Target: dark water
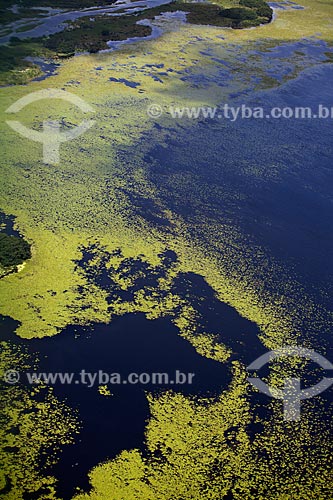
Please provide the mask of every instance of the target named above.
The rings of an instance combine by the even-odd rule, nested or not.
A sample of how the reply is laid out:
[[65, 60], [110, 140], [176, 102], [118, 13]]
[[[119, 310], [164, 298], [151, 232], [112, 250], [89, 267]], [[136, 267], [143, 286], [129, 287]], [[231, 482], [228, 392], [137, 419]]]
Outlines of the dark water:
[[[166, 139], [167, 147], [153, 146], [145, 160], [151, 164], [150, 178], [158, 188], [165, 205], [183, 217], [192, 228], [194, 219], [199, 225], [203, 215], [202, 207], [206, 207], [205, 215], [217, 224], [221, 221], [230, 221], [230, 228], [239, 227], [242, 234], [248, 234], [249, 240], [267, 249], [267, 253], [279, 261], [291, 276], [297, 277], [308, 292], [314, 295], [319, 303], [331, 308], [331, 299], [324, 297], [323, 290], [331, 290], [333, 273], [333, 232], [332, 188], [333, 182], [332, 160], [333, 156], [333, 119], [256, 119], [252, 118], [234, 121], [204, 119], [190, 123], [185, 121]], [[267, 113], [273, 107], [286, 107], [307, 106], [316, 111], [320, 104], [329, 108], [333, 106], [332, 91], [333, 67], [330, 63], [303, 72], [298, 78], [275, 89], [264, 92], [251, 92], [250, 96], [236, 97], [228, 102], [230, 106], [262, 106]], [[173, 174], [183, 171], [192, 176], [191, 190], [187, 183], [172, 182]], [[196, 235], [208, 245], [214, 245], [214, 241], [207, 240], [202, 224], [200, 229], [196, 228]], [[244, 247], [244, 258], [257, 259], [258, 274], [264, 262], [255, 255], [246, 256]]]
[[8, 215], [2, 212], [0, 212], [0, 231], [4, 232], [5, 233], [9, 236], [15, 236], [19, 237], [20, 233], [16, 230], [14, 228], [15, 221], [15, 217], [13, 216]]
[[41, 76], [36, 77], [33, 81], [43, 81], [49, 77], [57, 75], [57, 70], [60, 66], [61, 65], [52, 61], [48, 61], [41, 58], [35, 57], [27, 57], [26, 60], [34, 64], [38, 65], [43, 73]]
[[[215, 245], [207, 236], [201, 224], [204, 206], [206, 216], [213, 222], [229, 221], [231, 230], [235, 226], [254, 243], [264, 248], [268, 256], [277, 260], [315, 299], [317, 303], [328, 309], [331, 305], [332, 277], [333, 225], [332, 196], [333, 120], [244, 119], [235, 121], [202, 120], [198, 123], [183, 123], [170, 138], [163, 138], [169, 147], [153, 146], [147, 155], [151, 179], [159, 189], [161, 201], [170, 209], [182, 216], [192, 232], [210, 247]], [[179, 336], [176, 329], [168, 319], [149, 321], [141, 314], [134, 314], [115, 319], [110, 325], [97, 324], [84, 328], [69, 327], [56, 337], [23, 341], [11, 334], [15, 324], [6, 318], [1, 323], [2, 339], [25, 344], [30, 352], [40, 352], [40, 372], [79, 372], [83, 369], [90, 372], [164, 372], [174, 374], [175, 370], [195, 373], [193, 385], [173, 386], [173, 390], [188, 394], [215, 395], [227, 386], [231, 378], [229, 367], [199, 356], [191, 345]], [[143, 448], [145, 426], [149, 413], [145, 392], [165, 390], [166, 386], [112, 386], [113, 397], [102, 397], [96, 388], [74, 385], [55, 385], [55, 394], [78, 410], [83, 427], [76, 445], [64, 447], [60, 461], [52, 472], [59, 478], [59, 497], [69, 499], [75, 487], [88, 488], [87, 473], [97, 463], [113, 457], [123, 449]], [[258, 329], [251, 323], [243, 319], [230, 307], [220, 303], [201, 277], [188, 273], [179, 276], [173, 291], [190, 298], [202, 317], [201, 330], [218, 332], [222, 342], [233, 349], [234, 357], [248, 363], [265, 351], [258, 341]], [[264, 92], [253, 92], [242, 98], [234, 96], [229, 105], [262, 106], [268, 110], [276, 106], [309, 106], [315, 110], [319, 104], [332, 107], [333, 65], [327, 64], [307, 71], [279, 88]], [[324, 341], [328, 358], [332, 360], [333, 350], [329, 329], [322, 328], [312, 333]], [[175, 172], [188, 172], [192, 175], [191, 192], [187, 184], [171, 182]], [[258, 256], [247, 254], [245, 247], [242, 262], [247, 258], [256, 263], [259, 275], [267, 264]], [[115, 291], [109, 277], [102, 275], [100, 285], [110, 288], [110, 298]], [[142, 200], [141, 214], [154, 211], [154, 206], [147, 208], [147, 200]], [[214, 185], [229, 195], [221, 198], [220, 191], [201, 187]], [[304, 333], [315, 326], [304, 323]], [[220, 74], [222, 86], [225, 69]]]
[[111, 77], [108, 79], [112, 82], [115, 82], [124, 84], [124, 85], [129, 87], [131, 88], [135, 88], [139, 86], [140, 86], [140, 84], [139, 82], [131, 81], [128, 80], [123, 78], [118, 79], [113, 77]]
[[[142, 314], [130, 314], [114, 319], [110, 325], [98, 324], [83, 328], [69, 327], [55, 337], [41, 339], [21, 340], [12, 333], [16, 322], [4, 317], [0, 323], [1, 339], [25, 346], [30, 354], [39, 353], [39, 372], [66, 373], [74, 373], [78, 375], [82, 369], [91, 373], [97, 373], [101, 370], [106, 373], [121, 373], [125, 378], [131, 373], [168, 373], [171, 380], [175, 380], [175, 371], [195, 374], [192, 385], [187, 383], [176, 385], [109, 385], [112, 396], [108, 397], [102, 396], [98, 391], [98, 383], [91, 387], [81, 384], [73, 384], [69, 385], [57, 383], [53, 386], [55, 395], [77, 410], [82, 423], [82, 430], [75, 445], [65, 446], [62, 451], [59, 462], [50, 472], [59, 479], [58, 493], [62, 499], [70, 499], [76, 486], [89, 490], [88, 475], [90, 469], [100, 462], [116, 456], [122, 449], [144, 448], [144, 431], [149, 415], [149, 410], [145, 391], [158, 393], [169, 389], [189, 395], [202, 395], [214, 397], [227, 387], [231, 379], [231, 373], [228, 366], [200, 356], [189, 342], [180, 337], [176, 328], [169, 320], [161, 319], [150, 321]], [[226, 336], [231, 338], [240, 332], [247, 333], [259, 355], [263, 352], [257, 339], [257, 328], [251, 323], [243, 319], [229, 306], [221, 304], [216, 320], [224, 321], [223, 329]]]

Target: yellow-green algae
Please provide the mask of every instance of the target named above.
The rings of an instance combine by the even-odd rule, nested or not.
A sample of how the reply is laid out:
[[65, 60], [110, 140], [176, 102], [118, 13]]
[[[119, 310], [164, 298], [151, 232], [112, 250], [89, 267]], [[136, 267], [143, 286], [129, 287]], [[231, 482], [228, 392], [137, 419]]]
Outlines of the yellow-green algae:
[[[262, 325], [274, 325], [275, 332], [293, 328], [288, 321], [289, 303], [284, 307], [284, 297], [264, 298], [265, 308], [259, 306], [261, 283], [254, 288], [251, 266], [237, 259], [237, 276], [228, 276], [233, 259], [243, 243], [236, 227], [226, 234], [223, 225], [207, 228], [226, 254], [225, 262], [219, 261], [215, 255], [201, 255], [208, 251], [190, 243], [187, 228], [165, 207], [160, 207], [162, 216], [169, 220], [169, 228], [157, 231], [133, 211], [126, 189], [154, 199], [156, 188], [149, 182], [145, 168], [139, 156], [136, 164], [128, 164], [119, 152], [121, 148], [139, 141], [142, 133], [151, 127], [151, 122], [146, 115], [146, 104], [156, 101], [166, 105], [184, 99], [184, 104], [207, 104], [207, 94], [201, 89], [188, 91], [187, 84], [179, 81], [174, 87], [172, 73], [162, 86], [140, 72], [142, 96], [132, 89], [109, 82], [104, 71], [95, 71], [96, 64], [108, 63], [114, 66], [114, 72], [130, 80], [141, 66], [159, 61], [169, 65], [175, 70], [193, 66], [200, 49], [188, 43], [189, 37], [199, 33], [209, 43], [220, 48], [222, 55], [226, 52], [226, 43], [215, 37], [222, 32], [232, 42], [237, 34], [239, 44], [262, 37], [286, 38], [285, 28], [289, 30], [289, 39], [299, 37], [298, 27], [314, 8], [320, 17], [321, 25], [308, 24], [302, 35], [314, 35], [319, 31], [325, 39], [332, 38], [329, 29], [330, 19], [327, 15], [327, 4], [304, 2], [307, 8], [303, 11], [279, 13], [278, 19], [269, 26], [237, 32], [205, 27], [185, 26], [176, 33], [167, 34], [155, 41], [125, 48], [120, 53], [76, 58], [66, 62], [60, 74], [52, 79], [52, 86], [62, 87], [83, 97], [96, 108], [96, 127], [77, 140], [61, 146], [62, 162], [57, 168], [41, 164], [41, 146], [18, 136], [2, 121], [1, 132], [7, 146], [3, 152], [1, 193], [3, 211], [17, 216], [17, 224], [34, 247], [34, 257], [19, 276], [10, 276], [1, 282], [2, 299], [0, 311], [22, 322], [17, 334], [25, 337], [51, 335], [69, 323], [108, 319], [103, 292], [91, 286], [85, 293], [84, 280], [74, 269], [73, 260], [79, 258], [79, 247], [93, 237], [112, 249], [120, 245], [125, 254], [142, 253], [154, 262], [165, 246], [174, 248], [179, 256], [184, 270], [189, 270], [203, 274], [209, 283], [220, 293], [221, 299], [237, 307], [240, 312]], [[79, 123], [81, 117], [77, 110], [58, 102], [47, 102], [47, 109], [42, 114], [40, 103], [33, 104], [20, 113], [23, 123], [40, 123], [41, 119], [67, 116], [70, 122]], [[32, 91], [48, 87], [51, 80], [22, 87], [2, 89], [4, 111], [14, 100]], [[223, 89], [212, 86], [211, 99], [219, 100], [223, 95]], [[249, 248], [249, 255], [260, 254], [264, 256], [262, 249]], [[291, 283], [282, 287], [298, 289], [299, 284]], [[270, 176], [282, 173], [270, 170]], [[84, 293], [77, 294], [78, 287], [82, 287]], [[135, 54], [135, 64], [129, 56]], [[148, 47], [153, 54], [145, 53]], [[247, 171], [250, 176], [258, 173]], [[185, 182], [181, 176], [177, 182]], [[215, 64], [207, 59], [206, 64]]]
[[330, 498], [332, 477], [332, 444], [329, 432], [322, 423], [320, 413], [309, 405], [303, 408], [303, 416], [300, 422], [287, 422], [282, 420], [280, 407], [272, 408], [273, 418], [269, 421], [256, 420], [256, 424], [262, 426], [262, 431], [251, 437], [248, 429], [254, 419], [251, 413], [244, 372], [238, 364], [234, 362], [234, 379], [230, 389], [214, 400], [188, 398], [182, 395], [168, 392], [159, 397], [149, 396], [151, 418], [147, 428], [147, 451], [144, 456], [138, 450], [124, 451], [115, 459], [100, 465], [91, 471], [90, 478], [93, 488], [91, 492], [77, 495], [74, 500], [176, 500], [222, 499], [229, 495], [238, 500], [246, 499], [325, 500]]
[[[328, 318], [303, 291], [297, 278], [271, 257], [266, 249], [257, 247], [237, 226], [232, 227], [225, 221], [215, 226], [203, 218], [207, 239], [205, 244], [193, 235], [182, 219], [161, 203], [157, 189], [150, 180], [143, 156], [142, 138], [153, 124], [146, 114], [147, 104], [157, 102], [165, 109], [171, 104], [193, 105], [214, 104], [226, 98], [230, 90], [212, 85], [209, 99], [204, 89], [192, 89], [169, 73], [162, 86], [139, 68], [147, 64], [164, 63], [175, 71], [201, 64], [213, 67], [214, 62], [199, 53], [200, 47], [189, 42], [197, 35], [228, 59], [228, 48], [235, 44], [243, 52], [253, 41], [268, 46], [310, 36], [332, 42], [332, 2], [301, 0], [304, 10], [280, 11], [272, 24], [250, 30], [236, 31], [187, 25], [156, 40], [126, 47], [116, 53], [76, 58], [65, 62], [58, 75], [49, 80], [20, 87], [2, 89], [1, 133], [6, 145], [2, 156], [0, 194], [4, 213], [16, 215], [16, 225], [33, 246], [33, 257], [19, 274], [9, 275], [0, 281], [1, 300], [0, 312], [21, 322], [17, 334], [27, 338], [52, 335], [69, 324], [83, 324], [94, 321], [109, 321], [113, 314], [142, 310], [151, 318], [162, 315], [170, 315], [183, 336], [193, 343], [199, 353], [220, 361], [227, 361], [230, 352], [222, 346], [216, 352], [215, 331], [195, 338], [196, 312], [187, 301], [170, 292], [170, 285], [179, 272], [194, 272], [202, 275], [222, 300], [237, 308], [239, 313], [260, 325], [263, 343], [269, 348], [297, 342], [305, 318], [311, 318], [314, 329]], [[281, 405], [251, 442], [247, 428], [253, 418], [243, 367], [234, 363], [234, 379], [230, 388], [214, 400], [194, 399], [170, 392], [149, 398], [152, 416], [147, 428], [147, 457], [143, 458], [137, 450], [123, 452], [118, 458], [94, 469], [91, 474], [92, 492], [77, 498], [114, 499], [219, 499], [232, 489], [235, 498], [329, 499], [331, 481], [331, 442], [316, 410], [306, 404], [301, 423], [281, 422]], [[51, 86], [68, 90], [82, 97], [95, 108], [96, 127], [73, 142], [61, 146], [61, 163], [54, 168], [41, 163], [41, 146], [14, 134], [4, 122], [6, 107], [27, 93]], [[95, 244], [111, 253], [121, 248], [120, 261], [141, 256], [153, 268], [160, 264], [160, 256], [166, 248], [174, 250], [178, 257], [178, 265], [170, 270], [157, 289], [137, 291], [135, 300], [126, 304], [113, 302], [109, 311], [105, 291], [91, 282], [75, 262], [82, 257], [82, 249]], [[45, 118], [66, 118], [66, 123], [78, 124], [83, 117], [77, 110], [57, 101], [31, 105], [17, 116], [28, 126], [38, 126]], [[132, 206], [133, 195], [153, 200], [162, 224], [149, 223]], [[28, 461], [30, 478], [26, 475], [10, 498], [20, 498], [22, 488], [28, 490], [43, 482], [33, 461]], [[107, 80], [111, 74], [130, 80], [140, 76], [140, 87], [134, 90]], [[244, 88], [242, 77], [257, 64], [248, 60], [237, 79], [236, 67], [232, 91]], [[278, 167], [262, 173], [247, 167], [246, 176], [284, 177]], [[6, 462], [14, 479], [25, 466], [22, 456], [16, 463]], [[37, 456], [43, 432], [34, 427], [37, 437], [33, 452]], [[137, 159], [126, 156], [126, 148], [137, 144]], [[113, 276], [117, 276], [117, 256], [108, 264]], [[119, 285], [126, 290], [130, 279], [118, 276]], [[95, 71], [97, 65], [112, 67], [114, 71]], [[184, 172], [174, 182], [191, 182]], [[221, 196], [237, 198], [237, 193], [220, 192]], [[262, 87], [270, 86], [273, 82], [263, 80]], [[28, 396], [21, 404], [29, 408]], [[97, 252], [95, 266], [100, 261]], [[171, 123], [166, 115], [165, 124]]]
[[[78, 431], [78, 419], [74, 411], [54, 396], [51, 388], [41, 383], [29, 387], [19, 384], [3, 386], [0, 395], [1, 410], [0, 421], [0, 462], [1, 466], [0, 479], [0, 488], [4, 493], [0, 496], [7, 500], [23, 500], [25, 493], [38, 493], [38, 498], [49, 499], [55, 499], [56, 479], [46, 473], [46, 469], [55, 463], [58, 459], [62, 446], [73, 444], [75, 435]], [[36, 360], [31, 359], [27, 354], [24, 349], [6, 342], [1, 342], [0, 378], [2, 381], [6, 371], [16, 369], [21, 375], [36, 368]]]

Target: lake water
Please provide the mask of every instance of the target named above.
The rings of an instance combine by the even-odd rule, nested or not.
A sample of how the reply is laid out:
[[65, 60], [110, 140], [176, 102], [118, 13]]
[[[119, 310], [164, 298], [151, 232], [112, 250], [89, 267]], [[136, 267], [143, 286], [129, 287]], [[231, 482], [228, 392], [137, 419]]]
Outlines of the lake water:
[[[286, 263], [301, 277], [304, 286], [317, 292], [317, 300], [329, 306], [320, 295], [320, 288], [330, 279], [333, 269], [330, 257], [333, 250], [331, 196], [332, 176], [330, 147], [333, 128], [331, 120], [266, 120], [246, 119], [232, 123], [223, 121], [207, 120], [187, 128], [168, 144], [167, 154], [160, 154], [158, 146], [152, 149], [148, 161], [158, 160], [159, 167], [155, 170], [153, 179], [161, 190], [175, 169], [191, 169], [199, 183], [204, 179], [216, 185], [243, 192], [244, 196], [232, 214], [242, 228], [253, 236], [258, 244], [268, 248], [272, 255]], [[20, 340], [10, 333], [15, 325], [8, 319], [2, 321], [2, 338], [26, 346], [31, 353], [40, 352], [39, 371], [44, 372], [79, 372], [83, 369], [90, 372], [166, 372], [171, 374], [176, 370], [195, 373], [194, 384], [174, 388], [187, 394], [216, 395], [230, 383], [229, 367], [201, 357], [189, 343], [178, 336], [176, 328], [167, 320], [147, 321], [142, 313], [116, 319], [109, 325], [98, 324], [83, 328], [69, 327], [56, 337], [26, 341]], [[60, 479], [59, 492], [65, 500], [77, 486], [88, 488], [87, 472], [97, 463], [113, 457], [123, 449], [142, 448], [149, 411], [144, 391], [163, 390], [167, 387], [141, 386], [115, 386], [112, 397], [101, 397], [96, 387], [55, 384], [55, 395], [77, 409], [84, 425], [77, 444], [64, 448], [60, 461], [52, 472]], [[243, 319], [230, 307], [222, 304], [214, 298], [214, 293], [198, 275], [189, 276], [178, 285], [186, 291], [205, 298], [201, 312], [211, 330], [215, 331], [224, 326], [222, 341], [233, 349], [236, 358], [248, 363], [265, 351], [258, 339], [258, 330], [254, 325]], [[245, 101], [247, 106], [262, 106], [266, 109], [276, 106], [302, 106], [331, 105], [331, 84], [333, 77], [333, 66], [328, 64], [308, 71], [278, 89], [250, 94]], [[256, 164], [260, 169], [267, 169], [267, 178], [273, 165], [278, 165], [284, 178], [268, 180], [263, 187], [260, 180], [239, 175], [239, 161]], [[167, 203], [185, 219], [202, 216], [191, 206], [189, 193], [169, 189]], [[205, 191], [205, 203], [215, 208], [215, 219], [217, 224], [226, 208], [213, 194]], [[209, 157], [204, 143], [215, 145], [214, 163], [206, 164]], [[190, 161], [183, 154], [184, 149], [195, 152]], [[244, 103], [244, 99], [235, 98], [232, 102], [235, 107]], [[242, 144], [241, 156], [235, 155], [238, 143]], [[176, 199], [184, 199], [184, 205], [172, 203]], [[200, 237], [206, 238], [203, 228]], [[324, 339], [326, 332], [318, 332]]]
[[[65, 446], [58, 463], [51, 471], [59, 480], [58, 492], [63, 499], [71, 498], [76, 486], [89, 490], [88, 473], [98, 462], [113, 458], [124, 449], [143, 448], [145, 427], [149, 416], [149, 409], [145, 391], [157, 393], [170, 389], [186, 394], [215, 397], [231, 382], [231, 373], [228, 366], [200, 356], [190, 344], [179, 336], [177, 330], [169, 320], [160, 319], [153, 321], [147, 320], [143, 314], [130, 314], [113, 320], [110, 325], [98, 324], [87, 327], [69, 327], [55, 337], [25, 341], [18, 338], [11, 332], [15, 327], [15, 322], [7, 318], [1, 318], [0, 327], [2, 339], [24, 347], [32, 355], [38, 353], [39, 362], [38, 367], [39, 372], [64, 373], [75, 373], [78, 380], [81, 370], [91, 373], [120, 373], [124, 379], [131, 373], [167, 373], [170, 380], [174, 379], [177, 370], [185, 374], [194, 373], [193, 383], [174, 385], [167, 384], [107, 385], [113, 395], [101, 397], [96, 383], [93, 387], [82, 384], [62, 384], [58, 382], [53, 385], [55, 396], [77, 410], [82, 424], [82, 429], [75, 445]], [[241, 357], [247, 362], [251, 361], [246, 352], [244, 341], [248, 340], [253, 346], [251, 356], [255, 351], [258, 355], [264, 352], [258, 343], [256, 326], [241, 318], [231, 307], [221, 304], [212, 319], [217, 322], [223, 318], [226, 340], [243, 351]], [[241, 331], [246, 338], [238, 338]]]
[[[191, 126], [191, 122], [184, 120], [185, 127], [172, 134], [167, 147], [155, 146], [146, 156], [154, 166], [151, 177], [165, 198], [165, 203], [187, 220], [201, 220], [201, 213], [196, 207], [199, 197], [201, 202], [215, 209], [209, 216], [217, 223], [222, 220], [226, 209], [235, 224], [278, 259], [286, 264], [302, 278], [302, 282], [310, 288], [330, 286], [333, 268], [330, 256], [333, 250], [333, 238], [331, 230], [333, 219], [331, 188], [333, 180], [332, 163], [332, 145], [333, 119], [266, 119], [244, 118], [232, 122], [225, 119], [203, 119]], [[252, 92], [227, 100], [231, 107], [262, 107], [267, 114], [272, 108], [297, 107], [307, 106], [316, 111], [320, 105], [332, 110], [332, 99], [333, 65], [327, 64], [304, 71], [299, 77], [277, 88], [262, 92]], [[212, 191], [195, 189], [196, 199], [180, 184], [173, 186], [169, 181], [173, 174], [180, 171], [192, 173], [193, 185], [198, 186], [207, 182], [231, 194], [242, 193], [232, 207], [226, 206], [223, 198], [219, 199], [217, 190]], [[220, 75], [221, 83], [225, 81], [224, 75]], [[259, 175], [252, 175], [255, 168]], [[281, 50], [284, 58], [286, 52]]]
[[[326, 311], [331, 310], [333, 235], [332, 187], [333, 119], [262, 119], [246, 118], [234, 121], [219, 119], [184, 120], [167, 131], [159, 121], [145, 137], [148, 145], [145, 160], [151, 181], [163, 206], [167, 206], [186, 223], [190, 234], [216, 253], [221, 252], [208, 226], [217, 227], [222, 222], [239, 231], [250, 249], [264, 248], [267, 256], [264, 270], [262, 254], [249, 251], [245, 245], [235, 258], [235, 265], [249, 261], [257, 267], [259, 288], [265, 272], [267, 290], [276, 293], [276, 284], [269, 274], [270, 259], [280, 265], [284, 272], [299, 283], [299, 291], [278, 289], [279, 294], [310, 295], [318, 307]], [[128, 314], [113, 319], [110, 325], [95, 323], [85, 327], [69, 326], [53, 338], [23, 340], [14, 335], [15, 322], [3, 317], [0, 323], [1, 339], [24, 346], [30, 353], [39, 353], [39, 371], [79, 373], [82, 369], [94, 373], [98, 371], [128, 373], [167, 372], [171, 377], [175, 370], [196, 373], [192, 384], [172, 388], [187, 395], [215, 396], [229, 385], [231, 378], [230, 363], [223, 364], [200, 356], [189, 342], [179, 336], [177, 329], [169, 319], [147, 320], [144, 314]], [[65, 500], [71, 498], [75, 487], [89, 489], [87, 473], [98, 463], [114, 457], [122, 450], [137, 448], [144, 450], [144, 433], [149, 413], [146, 391], [155, 393], [169, 388], [164, 386], [115, 386], [111, 388], [112, 396], [102, 396], [94, 386], [54, 384], [55, 395], [77, 410], [82, 422], [82, 429], [75, 445], [64, 447], [59, 462], [51, 471], [59, 480], [58, 494]], [[324, 62], [330, 49], [324, 42], [308, 39], [294, 43], [280, 43], [266, 51], [255, 50], [250, 54], [276, 83], [269, 90], [257, 90], [263, 75], [254, 69], [247, 88], [228, 96], [229, 106], [263, 107], [267, 112], [273, 108], [304, 106], [317, 110], [319, 105], [332, 108], [333, 65]], [[218, 332], [220, 341], [234, 351], [231, 360], [236, 359], [247, 365], [266, 350], [259, 338], [259, 329], [255, 324], [243, 318], [231, 307], [219, 301], [213, 289], [196, 273], [183, 273], [174, 285], [180, 296], [193, 297], [208, 331]], [[221, 88], [231, 88], [234, 75], [229, 65], [204, 45], [202, 53], [209, 54], [214, 65], [208, 72], [196, 69], [180, 72], [179, 77], [188, 84], [190, 89], [207, 89], [207, 97], [212, 83]], [[333, 345], [328, 327], [306, 318], [301, 332], [316, 344], [325, 346], [328, 359], [333, 360]], [[295, 51], [303, 52], [307, 68], [296, 77], [285, 80], [293, 74]], [[134, 73], [133, 80], [110, 78], [111, 82], [124, 84], [130, 91], [140, 88], [140, 81]], [[173, 183], [174, 175], [186, 171], [191, 183]], [[140, 214], [153, 223], [149, 212], [149, 200], [143, 200]], [[12, 219], [1, 220], [8, 234], [15, 234]], [[136, 148], [126, 147], [128, 162], [136, 159]], [[107, 290], [108, 276], [104, 275], [98, 284], [103, 290]], [[164, 132], [163, 147], [155, 138]], [[47, 30], [57, 29], [49, 24]]]

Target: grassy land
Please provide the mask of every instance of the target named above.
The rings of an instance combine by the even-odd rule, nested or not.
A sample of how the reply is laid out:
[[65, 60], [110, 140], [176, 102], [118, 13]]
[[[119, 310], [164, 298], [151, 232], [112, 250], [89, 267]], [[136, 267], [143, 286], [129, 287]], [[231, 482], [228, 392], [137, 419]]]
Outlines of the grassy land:
[[41, 75], [42, 72], [38, 66], [30, 62], [25, 60], [26, 57], [37, 56], [48, 58], [48, 57], [53, 58], [55, 54], [48, 50], [40, 44], [35, 41], [13, 41], [10, 45], [1, 47], [0, 56], [0, 85], [20, 84], [24, 84], [33, 79]]
[[138, 25], [136, 21], [148, 17], [144, 14], [140, 15], [127, 15], [112, 17], [104, 15], [94, 17], [93, 19], [86, 17], [69, 24], [64, 31], [57, 33], [42, 41], [43, 46], [52, 51], [57, 55], [69, 56], [76, 52], [88, 51], [92, 53], [108, 48], [107, 43], [110, 40], [116, 41], [120, 40], [124, 40], [130, 37], [143, 37], [148, 36], [151, 32], [151, 28], [146, 26]]

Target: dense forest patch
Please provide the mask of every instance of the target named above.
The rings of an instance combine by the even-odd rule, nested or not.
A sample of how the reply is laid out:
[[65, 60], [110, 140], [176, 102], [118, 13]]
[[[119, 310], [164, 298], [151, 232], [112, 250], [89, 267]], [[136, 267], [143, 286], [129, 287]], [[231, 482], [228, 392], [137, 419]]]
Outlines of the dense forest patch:
[[31, 258], [31, 247], [29, 243], [25, 240], [23, 238], [11, 235], [11, 236], [4, 233], [0, 233], [0, 265], [5, 268], [16, 266], [23, 263], [27, 259]]

